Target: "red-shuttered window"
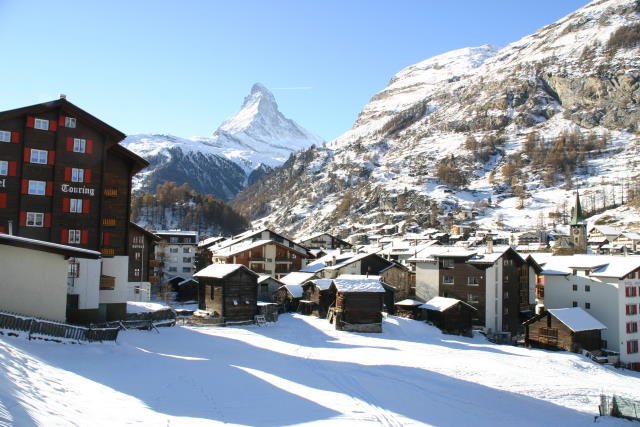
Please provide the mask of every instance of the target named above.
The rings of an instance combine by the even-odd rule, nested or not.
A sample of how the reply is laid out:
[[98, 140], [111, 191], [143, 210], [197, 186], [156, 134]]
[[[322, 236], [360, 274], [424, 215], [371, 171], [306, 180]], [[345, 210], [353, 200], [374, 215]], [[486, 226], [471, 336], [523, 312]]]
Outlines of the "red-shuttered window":
[[12, 131], [0, 130], [0, 142], [17, 143], [21, 142], [20, 141], [20, 133], [15, 131]]
[[76, 119], [72, 117], [62, 116], [60, 116], [59, 119], [58, 123], [59, 127], [76, 128]]
[[57, 124], [58, 124], [55, 120], [51, 120], [39, 118], [31, 116], [28, 116], [27, 119], [26, 127], [36, 129], [48, 131], [57, 131]]
[[625, 307], [626, 315], [633, 315], [637, 314], [637, 305], [635, 304], [627, 304]]
[[24, 148], [23, 158], [25, 162], [35, 164], [54, 165], [55, 161], [55, 151], [51, 150], [44, 150], [29, 148]]
[[111, 244], [112, 233], [110, 232], [103, 232], [103, 246], [110, 246]]
[[626, 323], [626, 332], [629, 333], [636, 333], [638, 330], [638, 326], [637, 322], [630, 322]]
[[636, 340], [629, 340], [631, 341], [627, 341], [627, 353], [630, 354], [634, 353], [638, 353], [638, 341]]
[[91, 169], [85, 169], [69, 167], [64, 167], [64, 180], [68, 182], [89, 183], [91, 182], [91, 175], [92, 177]]
[[80, 153], [92, 154], [93, 150], [93, 140], [91, 139], [78, 138], [68, 137], [66, 141], [66, 151]]
[[0, 193], [0, 208], [6, 208], [7, 206], [7, 193]]
[[81, 213], [86, 214], [90, 213], [90, 199], [63, 198], [62, 212], [67, 213]]
[[0, 160], [0, 176], [7, 176], [9, 173], [9, 161], [4, 160]]
[[625, 289], [625, 296], [628, 297], [636, 297], [637, 295], [637, 287], [633, 286], [627, 286]]

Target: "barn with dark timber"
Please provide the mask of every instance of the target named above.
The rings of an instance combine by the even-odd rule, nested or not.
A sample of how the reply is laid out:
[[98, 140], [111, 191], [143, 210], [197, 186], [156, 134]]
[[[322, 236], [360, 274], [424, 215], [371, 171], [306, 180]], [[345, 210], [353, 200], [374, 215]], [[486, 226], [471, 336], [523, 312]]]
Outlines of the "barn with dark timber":
[[568, 351], [591, 350], [598, 350], [602, 347], [601, 331], [608, 328], [580, 307], [570, 307], [572, 308], [552, 309], [547, 310], [522, 323], [525, 327], [525, 346], [555, 349], [563, 349]]
[[384, 299], [386, 291], [378, 276], [350, 275], [342, 275], [333, 280], [331, 292], [336, 294], [335, 307], [329, 314], [329, 320], [335, 322], [336, 329], [355, 332], [382, 332], [382, 314], [384, 303]]
[[212, 317], [217, 318], [224, 322], [230, 322], [253, 321], [257, 311], [258, 283], [258, 275], [241, 264], [212, 264], [196, 273], [194, 277], [198, 279], [200, 288], [199, 295], [199, 309], [210, 312]]

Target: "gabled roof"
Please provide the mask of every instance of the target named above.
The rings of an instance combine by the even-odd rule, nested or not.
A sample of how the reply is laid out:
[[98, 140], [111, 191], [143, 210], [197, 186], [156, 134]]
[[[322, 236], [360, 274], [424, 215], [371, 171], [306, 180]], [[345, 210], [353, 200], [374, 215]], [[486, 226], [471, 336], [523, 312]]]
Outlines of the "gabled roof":
[[332, 279], [315, 279], [307, 281], [307, 284], [312, 284], [316, 286], [321, 291], [329, 289], [333, 281]]
[[303, 290], [301, 286], [299, 285], [284, 285], [279, 288], [279, 289], [283, 289], [282, 288], [286, 289], [289, 294], [294, 298], [301, 298], [303, 295]]
[[450, 298], [437, 296], [428, 301], [420, 306], [420, 308], [434, 311], [443, 312], [456, 305], [460, 303], [477, 311], [477, 309], [463, 301], [454, 298]]
[[411, 299], [406, 299], [397, 302], [393, 305], [404, 306], [409, 306], [416, 307], [420, 306], [424, 304], [422, 301]]
[[111, 137], [115, 143], [123, 140], [126, 136], [125, 134], [111, 126], [70, 102], [65, 98], [61, 98], [56, 100], [0, 112], [0, 119], [8, 119], [26, 114], [37, 114], [46, 112], [54, 109], [59, 108], [64, 112], [84, 122], [88, 123]]
[[292, 284], [301, 285], [307, 281], [315, 277], [315, 273], [311, 272], [304, 272], [301, 271], [297, 272], [292, 272], [280, 278], [280, 281], [284, 284]]
[[100, 252], [84, 249], [66, 245], [33, 239], [2, 233], [0, 233], [0, 244], [51, 253], [58, 254], [63, 256], [90, 259], [98, 259], [102, 256]]
[[380, 280], [380, 276], [349, 275], [341, 275], [334, 279], [333, 278], [333, 283], [338, 292], [349, 293], [384, 293], [385, 291]]
[[129, 224], [130, 227], [142, 233], [154, 241], [159, 241], [162, 239], [161, 238], [152, 232], [149, 231], [139, 225], [135, 223], [130, 221]]
[[379, 255], [375, 253], [360, 253], [362, 254], [357, 254], [349, 258], [345, 259], [340, 262], [338, 262], [334, 265], [325, 267], [325, 270], [336, 270], [366, 258], [370, 256], [374, 256], [378, 257], [386, 262], [390, 264], [391, 262], [383, 258]]
[[215, 278], [220, 279], [224, 278], [237, 271], [243, 269], [255, 276], [258, 277], [258, 274], [249, 269], [245, 266], [241, 264], [212, 264], [194, 274], [193, 276], [196, 277]]
[[198, 243], [198, 247], [207, 247], [222, 241], [226, 239], [225, 237], [221, 236], [213, 236], [215, 237], [210, 237], [206, 239], [202, 240]]
[[593, 330], [600, 330], [607, 329], [607, 327], [580, 307], [571, 307], [573, 308], [553, 309], [549, 309], [548, 311], [561, 322], [571, 329], [574, 332]]

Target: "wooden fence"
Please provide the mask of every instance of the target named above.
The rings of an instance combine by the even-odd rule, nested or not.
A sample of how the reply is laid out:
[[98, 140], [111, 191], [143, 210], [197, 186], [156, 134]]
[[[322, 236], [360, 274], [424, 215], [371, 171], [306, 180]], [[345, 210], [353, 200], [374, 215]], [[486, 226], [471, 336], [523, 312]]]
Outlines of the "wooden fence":
[[74, 341], [100, 342], [105, 341], [116, 341], [120, 327], [84, 327], [78, 326], [35, 318], [4, 312], [0, 312], [0, 330], [5, 330], [23, 332], [28, 333], [28, 339], [40, 338], [49, 339], [66, 339]]

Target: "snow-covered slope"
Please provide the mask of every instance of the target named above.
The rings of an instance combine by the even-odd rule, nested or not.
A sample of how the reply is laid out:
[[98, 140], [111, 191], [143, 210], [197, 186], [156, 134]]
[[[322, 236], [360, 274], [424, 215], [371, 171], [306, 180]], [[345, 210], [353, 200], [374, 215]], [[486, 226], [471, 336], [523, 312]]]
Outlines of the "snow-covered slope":
[[[640, 3], [634, 0], [597, 0], [533, 34], [499, 49], [488, 46], [460, 49], [434, 57], [399, 71], [382, 90], [364, 107], [352, 129], [330, 143], [299, 154], [265, 180], [239, 194], [234, 203], [243, 213], [267, 215], [263, 221], [292, 233], [306, 234], [312, 231], [346, 228], [353, 224], [405, 219], [426, 225], [434, 218], [463, 207], [481, 211], [480, 222], [495, 228], [498, 222], [515, 228], [536, 225], [540, 216], [565, 207], [577, 187], [594, 209], [628, 198], [622, 183], [635, 182], [639, 144], [635, 143], [640, 115]], [[543, 165], [534, 163], [535, 154], [525, 142], [528, 138], [546, 146]], [[570, 133], [598, 143], [577, 145]], [[460, 183], [443, 189], [453, 174], [458, 174]], [[472, 137], [478, 144], [465, 143]], [[556, 142], [566, 135], [567, 142]]]
[[[474, 338], [445, 335], [427, 323], [390, 316], [385, 319], [382, 334], [355, 334], [335, 330], [325, 319], [285, 313], [275, 325], [264, 327], [184, 327], [160, 328], [159, 332], [121, 331], [117, 344], [70, 345], [0, 336], [0, 426], [55, 425], [109, 426], [120, 425], [185, 426], [236, 425], [269, 426], [301, 425], [354, 426], [539, 426], [591, 426], [598, 410], [600, 392], [640, 400], [640, 379], [637, 373], [598, 364], [578, 354], [537, 350], [492, 344], [480, 335]], [[629, 421], [606, 417], [598, 419], [598, 426], [629, 426]]]
[[129, 136], [121, 144], [151, 162], [151, 166], [136, 178], [136, 189], [153, 189], [158, 182], [173, 180], [179, 184], [186, 182], [192, 187], [203, 193], [211, 193], [226, 200], [230, 199], [244, 186], [254, 181], [265, 172], [284, 163], [292, 153], [323, 141], [283, 115], [279, 110], [273, 94], [261, 84], [255, 84], [246, 98], [239, 112], [221, 124], [212, 137], [196, 137], [188, 139], [167, 135], [142, 134]]

